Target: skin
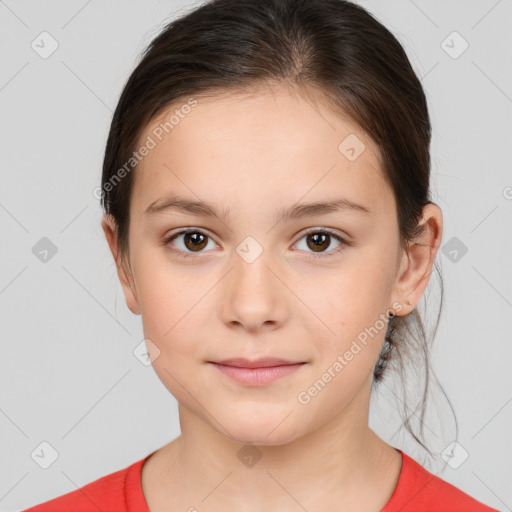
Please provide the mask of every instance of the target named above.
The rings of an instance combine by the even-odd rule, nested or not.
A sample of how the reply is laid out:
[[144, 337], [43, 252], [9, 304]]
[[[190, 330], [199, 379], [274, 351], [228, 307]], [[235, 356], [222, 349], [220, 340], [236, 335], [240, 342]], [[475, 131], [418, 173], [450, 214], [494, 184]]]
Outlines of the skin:
[[[107, 215], [101, 220], [130, 311], [142, 317], [144, 334], [160, 351], [152, 364], [162, 382], [179, 403], [181, 436], [156, 451], [142, 467], [142, 488], [151, 511], [188, 510], [298, 511], [331, 509], [362, 512], [380, 510], [392, 496], [401, 468], [401, 455], [368, 427], [372, 373], [387, 332], [383, 327], [308, 404], [299, 403], [298, 394], [309, 389], [365, 329], [375, 325], [380, 315], [391, 310], [398, 316], [409, 314], [419, 301], [427, 285], [442, 235], [442, 212], [436, 205], [427, 205], [423, 212], [424, 234], [406, 251], [401, 251], [394, 194], [384, 180], [376, 145], [358, 126], [311, 96], [280, 86], [251, 92], [198, 99], [198, 105], [147, 155], [137, 169], [130, 208], [129, 254], [119, 255], [114, 221]], [[234, 382], [206, 361], [235, 357], [254, 357], [273, 356], [307, 363], [294, 373], [265, 386], [251, 387]], [[276, 211], [299, 202], [322, 201], [345, 197], [372, 210], [368, 216], [348, 211], [326, 213], [276, 223]], [[228, 220], [173, 211], [148, 216], [143, 213], [150, 204], [168, 194], [214, 203], [220, 211], [230, 208]], [[200, 253], [181, 235], [164, 247], [164, 238], [188, 226], [208, 235]], [[318, 253], [304, 232], [308, 228], [332, 228], [348, 245], [331, 237]], [[352, 162], [337, 147], [349, 134], [355, 134], [367, 148]], [[250, 264], [235, 251], [248, 235], [254, 238], [264, 251]], [[251, 468], [242, 463], [236, 452], [247, 443], [262, 456]], [[139, 140], [143, 140], [176, 108], [175, 104], [147, 127]], [[169, 247], [188, 253], [190, 258], [180, 258]]]

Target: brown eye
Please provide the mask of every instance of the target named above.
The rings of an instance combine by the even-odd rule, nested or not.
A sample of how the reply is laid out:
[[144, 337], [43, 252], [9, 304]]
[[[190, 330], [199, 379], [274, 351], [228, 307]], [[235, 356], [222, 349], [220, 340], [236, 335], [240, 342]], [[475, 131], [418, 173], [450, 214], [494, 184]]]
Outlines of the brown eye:
[[168, 237], [163, 242], [163, 246], [168, 246], [171, 251], [185, 258], [189, 257], [190, 253], [195, 253], [208, 252], [203, 250], [207, 246], [210, 241], [215, 248], [216, 245], [208, 235], [198, 230], [190, 229], [188, 230], [183, 230]]
[[207, 236], [199, 232], [192, 232], [184, 234], [184, 244], [186, 248], [194, 252], [203, 249], [206, 245]]
[[[342, 250], [344, 245], [347, 245], [341, 237], [324, 228], [322, 229], [310, 230], [298, 241], [298, 246], [302, 240], [306, 240], [305, 249], [299, 247], [299, 249], [308, 252], [312, 252], [314, 257], [325, 257], [333, 255]], [[337, 241], [338, 245], [331, 249], [333, 241]]]
[[306, 237], [308, 247], [312, 249], [313, 251], [318, 252], [322, 251], [324, 249], [329, 247], [330, 243], [330, 235], [322, 233], [316, 233], [312, 234], [308, 234]]

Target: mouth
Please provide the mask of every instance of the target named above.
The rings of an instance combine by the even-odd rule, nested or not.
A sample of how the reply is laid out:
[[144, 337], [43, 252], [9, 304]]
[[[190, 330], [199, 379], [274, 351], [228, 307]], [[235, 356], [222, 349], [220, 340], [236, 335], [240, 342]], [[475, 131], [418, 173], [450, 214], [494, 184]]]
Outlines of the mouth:
[[294, 373], [307, 363], [275, 358], [263, 358], [254, 360], [250, 360], [243, 358], [234, 358], [216, 362], [212, 361], [207, 361], [226, 376], [239, 383], [249, 386], [262, 386], [267, 385], [279, 379]]
[[291, 365], [300, 364], [304, 364], [304, 361], [295, 361], [278, 358], [270, 358], [260, 358], [251, 360], [244, 358], [236, 358], [226, 359], [219, 361], [208, 361], [216, 364], [220, 364], [224, 366], [228, 366], [244, 368], [261, 368], [270, 367]]

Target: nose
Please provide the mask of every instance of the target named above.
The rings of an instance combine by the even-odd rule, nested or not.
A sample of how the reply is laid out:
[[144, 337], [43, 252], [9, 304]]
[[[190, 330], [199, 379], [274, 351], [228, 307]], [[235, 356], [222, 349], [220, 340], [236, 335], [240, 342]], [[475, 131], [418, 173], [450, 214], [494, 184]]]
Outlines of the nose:
[[285, 322], [287, 315], [286, 293], [287, 289], [275, 265], [269, 262], [264, 251], [255, 261], [250, 262], [246, 261], [236, 253], [233, 258], [233, 268], [224, 279], [221, 294], [221, 317], [224, 323], [231, 329], [238, 328], [253, 333], [264, 331], [270, 331], [280, 328]]

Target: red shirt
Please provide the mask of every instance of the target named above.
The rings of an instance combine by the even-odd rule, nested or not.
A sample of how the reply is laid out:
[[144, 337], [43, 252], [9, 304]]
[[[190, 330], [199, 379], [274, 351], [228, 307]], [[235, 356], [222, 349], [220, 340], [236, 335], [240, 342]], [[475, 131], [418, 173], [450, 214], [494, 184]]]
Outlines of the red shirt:
[[[123, 469], [102, 477], [80, 488], [25, 510], [21, 512], [99, 512], [150, 512], [143, 493], [141, 482], [141, 468], [150, 454], [144, 458]], [[403, 463], [398, 482], [391, 497], [381, 512], [500, 512], [481, 503], [459, 489], [429, 472], [408, 455], [397, 449], [401, 453]]]

